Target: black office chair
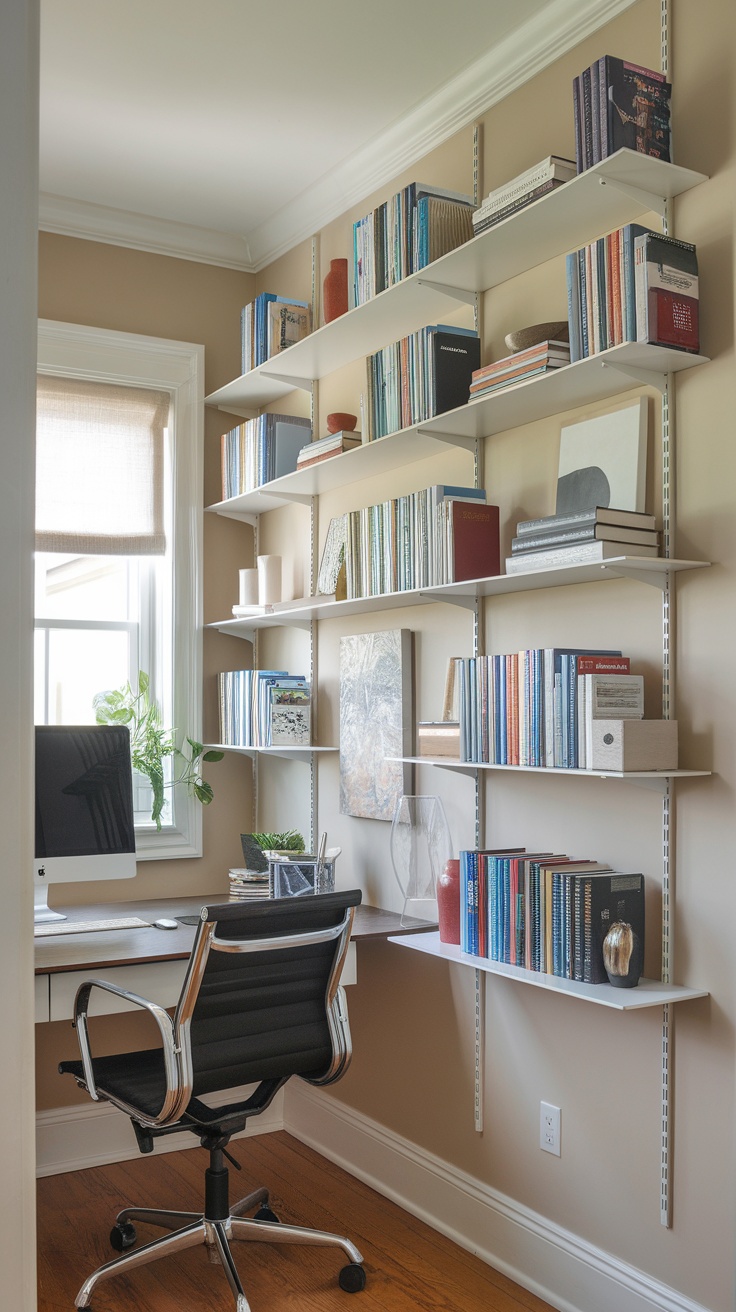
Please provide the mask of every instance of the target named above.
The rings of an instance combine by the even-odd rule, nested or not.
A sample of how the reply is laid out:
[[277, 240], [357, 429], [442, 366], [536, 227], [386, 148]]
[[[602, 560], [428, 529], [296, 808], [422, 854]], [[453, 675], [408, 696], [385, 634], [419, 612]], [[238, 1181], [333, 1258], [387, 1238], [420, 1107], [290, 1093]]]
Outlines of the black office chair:
[[[313, 1084], [331, 1084], [345, 1072], [351, 1058], [351, 1041], [343, 990], [339, 986], [359, 890], [243, 904], [204, 906], [173, 1020], [162, 1007], [99, 979], [87, 981], [79, 988], [74, 1009], [82, 1060], [60, 1063], [60, 1072], [73, 1074], [94, 1100], [107, 1100], [130, 1116], [141, 1153], [152, 1152], [154, 1138], [187, 1129], [197, 1136], [210, 1155], [203, 1214], [126, 1207], [118, 1215], [110, 1237], [113, 1248], [124, 1255], [102, 1266], [85, 1281], [75, 1301], [77, 1308], [89, 1308], [94, 1289], [100, 1281], [203, 1242], [220, 1262], [236, 1299], [237, 1312], [251, 1312], [230, 1251], [229, 1240], [339, 1246], [350, 1259], [338, 1274], [341, 1288], [354, 1293], [366, 1286], [361, 1254], [345, 1237], [280, 1223], [269, 1207], [268, 1189], [259, 1188], [230, 1208], [228, 1198], [227, 1145], [232, 1135], [243, 1130], [248, 1118], [264, 1111], [290, 1076], [298, 1075]], [[98, 1058], [91, 1055], [86, 1019], [91, 989], [100, 987], [146, 1009], [156, 1019], [162, 1040], [161, 1048]], [[202, 1100], [206, 1095], [256, 1082], [258, 1087], [247, 1098], [213, 1109]], [[174, 1232], [127, 1253], [136, 1242], [135, 1220], [168, 1228]], [[258, 1207], [254, 1219], [243, 1216]]]

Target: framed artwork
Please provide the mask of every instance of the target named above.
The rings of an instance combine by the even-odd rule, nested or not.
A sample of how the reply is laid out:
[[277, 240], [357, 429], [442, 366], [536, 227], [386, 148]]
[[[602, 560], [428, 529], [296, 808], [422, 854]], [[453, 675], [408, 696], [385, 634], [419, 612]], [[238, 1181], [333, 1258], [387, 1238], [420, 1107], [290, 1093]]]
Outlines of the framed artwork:
[[347, 636], [340, 639], [340, 812], [346, 815], [392, 821], [398, 797], [411, 792], [411, 766], [388, 758], [407, 756], [411, 750], [412, 673], [411, 630], [396, 630]]
[[647, 420], [647, 399], [641, 396], [634, 404], [615, 411], [563, 427], [561, 433], [556, 509], [556, 515], [572, 514], [599, 506], [643, 512], [646, 508]]

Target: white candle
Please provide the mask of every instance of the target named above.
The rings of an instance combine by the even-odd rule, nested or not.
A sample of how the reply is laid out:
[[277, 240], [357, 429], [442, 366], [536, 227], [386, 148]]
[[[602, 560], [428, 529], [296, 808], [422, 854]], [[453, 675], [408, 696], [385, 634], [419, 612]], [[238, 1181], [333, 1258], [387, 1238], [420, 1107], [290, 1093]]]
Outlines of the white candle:
[[258, 577], [258, 569], [254, 567], [252, 568], [244, 568], [239, 570], [239, 604], [242, 606], [253, 606], [258, 604], [258, 594], [259, 590]]
[[257, 560], [258, 582], [258, 601], [261, 606], [277, 603], [281, 600], [281, 582], [282, 558], [278, 555], [258, 555]]

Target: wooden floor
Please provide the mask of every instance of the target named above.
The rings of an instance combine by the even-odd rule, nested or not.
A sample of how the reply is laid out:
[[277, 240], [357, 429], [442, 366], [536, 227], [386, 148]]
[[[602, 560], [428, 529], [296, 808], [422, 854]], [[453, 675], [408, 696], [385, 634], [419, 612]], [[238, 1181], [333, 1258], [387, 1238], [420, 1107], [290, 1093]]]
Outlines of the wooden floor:
[[[283, 1132], [236, 1141], [230, 1146], [243, 1167], [242, 1174], [231, 1169], [231, 1200], [262, 1183], [271, 1189], [271, 1205], [282, 1221], [308, 1225], [347, 1235], [363, 1254], [367, 1278], [366, 1289], [354, 1296], [341, 1291], [336, 1281], [345, 1259], [341, 1250], [235, 1243], [232, 1248], [252, 1312], [471, 1312], [552, 1312], [548, 1305]], [[71, 1312], [78, 1289], [95, 1268], [114, 1257], [107, 1238], [116, 1212], [125, 1204], [200, 1210], [207, 1153], [198, 1148], [43, 1179], [38, 1182], [38, 1312]], [[234, 1312], [234, 1300], [221, 1267], [210, 1264], [204, 1245], [103, 1283], [94, 1295], [94, 1312]], [[139, 1240], [145, 1242], [164, 1232], [140, 1225]]]

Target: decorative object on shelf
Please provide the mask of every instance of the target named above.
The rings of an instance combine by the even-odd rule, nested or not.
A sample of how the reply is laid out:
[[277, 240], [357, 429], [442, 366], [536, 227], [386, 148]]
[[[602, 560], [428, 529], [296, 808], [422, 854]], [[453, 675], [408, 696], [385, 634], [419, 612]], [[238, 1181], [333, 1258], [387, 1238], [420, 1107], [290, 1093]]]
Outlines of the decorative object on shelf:
[[651, 770], [674, 770], [678, 768], [678, 722], [674, 720], [655, 720], [611, 718], [594, 720], [590, 728], [589, 740], [590, 750], [588, 768], [628, 772]]
[[433, 758], [437, 757], [458, 760], [460, 759], [460, 726], [459, 721], [418, 722], [416, 728], [416, 751], [418, 756]]
[[345, 636], [340, 641], [340, 813], [389, 821], [393, 818], [397, 798], [410, 787], [411, 767], [398, 758], [409, 756], [411, 748], [411, 688], [412, 634], [406, 629]]
[[[213, 788], [200, 775], [200, 763], [220, 761], [225, 753], [217, 750], [204, 750], [204, 745], [187, 736], [188, 753], [177, 746], [174, 729], [164, 729], [159, 704], [150, 699], [150, 680], [147, 673], [139, 671], [137, 692], [133, 690], [129, 681], [119, 689], [100, 692], [93, 697], [93, 705], [97, 724], [127, 724], [131, 735], [131, 752], [133, 768], [149, 780], [153, 795], [151, 817], [159, 831], [162, 826], [161, 818], [165, 801], [165, 790], [181, 784], [204, 806], [213, 801]], [[164, 760], [167, 756], [173, 759], [172, 777], [167, 780]], [[181, 772], [176, 775], [177, 765]]]
[[330, 261], [330, 268], [323, 281], [323, 314], [325, 323], [331, 322], [348, 311], [348, 258], [337, 258]]
[[276, 604], [281, 600], [282, 572], [282, 556], [269, 554], [257, 556], [258, 602], [260, 606]]
[[558, 342], [569, 342], [569, 327], [567, 319], [560, 321], [552, 321], [529, 326], [512, 332], [505, 336], [505, 344], [510, 352], [514, 353], [526, 350], [531, 347], [547, 341], [554, 340]]
[[286, 854], [293, 853], [303, 853], [305, 849], [305, 842], [303, 836], [296, 829], [283, 832], [259, 832], [248, 835], [241, 834], [241, 845], [246, 856], [244, 840], [253, 840], [262, 851], [275, 851]]
[[437, 884], [437, 900], [440, 942], [460, 945], [460, 859], [450, 858], [445, 862]]
[[319, 567], [316, 593], [327, 596], [334, 595], [338, 600], [346, 597], [345, 557], [348, 517], [347, 512], [339, 516], [332, 518], [328, 527]]
[[254, 606], [258, 604], [259, 583], [257, 567], [239, 569], [239, 606], [243, 607]]
[[572, 514], [600, 506], [626, 510], [645, 511], [647, 444], [647, 398], [641, 396], [632, 405], [564, 427], [561, 431], [556, 504], [556, 515]]
[[438, 908], [438, 885], [443, 872], [452, 859], [452, 844], [446, 816], [440, 799], [436, 796], [403, 795], [397, 801], [392, 821], [390, 844], [391, 860], [396, 878], [403, 895], [402, 923], [408, 914], [420, 919], [436, 921]]
[[643, 954], [641, 941], [629, 923], [615, 922], [608, 931], [603, 942], [603, 960], [609, 984], [615, 987], [627, 988], [634, 987], [638, 984], [643, 965]]
[[326, 848], [326, 833], [322, 833], [318, 855], [310, 854], [302, 855], [295, 859], [287, 854], [269, 853], [269, 873], [271, 889], [271, 896], [276, 898], [298, 896], [308, 894], [333, 892], [335, 888], [335, 868], [336, 860], [342, 849], [338, 847]]
[[340, 432], [354, 432], [357, 422], [357, 416], [347, 412], [334, 412], [327, 415], [326, 424], [329, 434], [336, 434]]

